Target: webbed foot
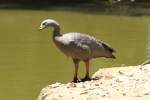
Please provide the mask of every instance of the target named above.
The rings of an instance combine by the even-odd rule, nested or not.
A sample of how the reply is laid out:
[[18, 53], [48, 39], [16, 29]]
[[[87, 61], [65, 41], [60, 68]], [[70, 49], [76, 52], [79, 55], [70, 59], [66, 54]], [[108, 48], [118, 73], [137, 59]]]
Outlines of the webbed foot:
[[82, 82], [76, 77], [75, 76], [72, 82], [77, 83]]
[[80, 80], [83, 82], [88, 81], [89, 81], [93, 80], [88, 76], [86, 76]]

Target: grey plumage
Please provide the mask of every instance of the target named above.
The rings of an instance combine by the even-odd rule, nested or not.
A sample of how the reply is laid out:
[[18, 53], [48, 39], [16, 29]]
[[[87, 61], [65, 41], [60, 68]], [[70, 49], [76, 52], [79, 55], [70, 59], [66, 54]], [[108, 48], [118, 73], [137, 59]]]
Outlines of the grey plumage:
[[113, 58], [115, 57], [111, 54], [114, 52], [114, 49], [107, 44], [106, 44], [99, 40], [97, 40], [93, 37], [88, 35], [72, 32], [74, 33], [69, 33], [65, 34], [60, 37], [54, 37], [54, 41], [58, 48], [66, 55], [70, 57], [79, 59], [80, 60], [93, 59], [91, 58], [102, 57]]
[[60, 34], [60, 28], [59, 23], [54, 20], [50, 19], [49, 19], [42, 21], [40, 28], [41, 29], [47, 28], [49, 26], [54, 28], [53, 33], [53, 40], [57, 47], [67, 56], [72, 58], [74, 62], [75, 66], [75, 71], [74, 80], [72, 81], [77, 82], [78, 82], [77, 72], [78, 70], [78, 64], [80, 60], [85, 61], [86, 65], [86, 75], [84, 79], [85, 80], [89, 80], [89, 61], [90, 60], [93, 58], [103, 57], [110, 58], [115, 58], [115, 56], [113, 54], [115, 51], [111, 46], [89, 35], [79, 33], [75, 32], [67, 33], [63, 35]]

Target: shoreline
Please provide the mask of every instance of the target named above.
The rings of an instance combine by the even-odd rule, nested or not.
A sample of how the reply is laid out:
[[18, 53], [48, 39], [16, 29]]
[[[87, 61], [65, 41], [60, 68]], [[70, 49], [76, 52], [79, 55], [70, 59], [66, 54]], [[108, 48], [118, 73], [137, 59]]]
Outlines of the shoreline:
[[149, 62], [147, 62], [140, 65], [134, 66], [119, 67], [107, 68], [99, 69], [94, 75], [93, 73], [93, 78], [97, 78], [99, 80], [93, 80], [84, 82], [76, 83], [70, 83], [64, 84], [57, 82], [54, 84], [49, 85], [41, 90], [40, 95], [39, 95], [37, 100], [120, 100], [121, 97], [121, 100], [149, 100], [150, 96], [150, 66]]
[[[10, 3], [8, 4], [0, 4], [0, 10], [10, 10], [8, 9], [17, 10], [42, 10], [47, 11], [56, 10], [73, 11], [84, 13], [86, 13], [108, 15], [131, 16], [150, 16], [150, 8], [150, 4], [146, 4], [148, 5], [146, 6], [142, 7], [144, 6], [128, 5], [124, 5], [120, 4], [116, 5], [117, 4], [112, 5], [108, 4], [104, 5], [100, 4], [102, 5], [94, 4], [72, 4], [74, 3], [68, 4], [56, 4], [58, 5], [46, 4], [44, 3], [40, 5], [41, 4], [32, 4], [28, 3], [26, 4], [14, 3]], [[149, 6], [148, 8], [147, 6], [148, 6]]]

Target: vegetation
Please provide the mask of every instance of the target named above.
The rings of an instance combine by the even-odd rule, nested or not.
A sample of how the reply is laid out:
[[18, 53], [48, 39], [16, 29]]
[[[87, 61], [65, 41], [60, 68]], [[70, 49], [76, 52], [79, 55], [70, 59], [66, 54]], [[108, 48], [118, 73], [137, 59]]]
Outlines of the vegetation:
[[46, 2], [53, 3], [102, 3], [107, 2], [112, 4], [113, 3], [127, 3], [125, 2], [133, 3], [134, 2], [141, 3], [145, 2], [143, 3], [147, 2], [145, 3], [150, 2], [150, 0], [0, 0], [0, 3], [42, 3]]

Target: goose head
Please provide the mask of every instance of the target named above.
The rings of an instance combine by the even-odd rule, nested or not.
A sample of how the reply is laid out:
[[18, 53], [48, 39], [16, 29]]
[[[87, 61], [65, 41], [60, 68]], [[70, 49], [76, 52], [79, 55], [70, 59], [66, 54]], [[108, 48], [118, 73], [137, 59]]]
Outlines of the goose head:
[[47, 19], [43, 21], [42, 21], [39, 29], [41, 30], [47, 28], [47, 27], [51, 27], [55, 29], [59, 27], [59, 23], [52, 19]]

